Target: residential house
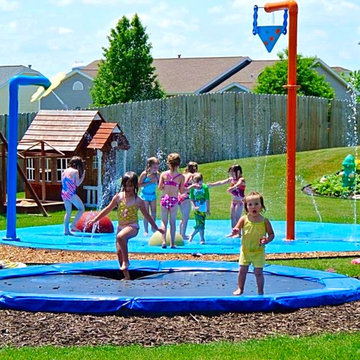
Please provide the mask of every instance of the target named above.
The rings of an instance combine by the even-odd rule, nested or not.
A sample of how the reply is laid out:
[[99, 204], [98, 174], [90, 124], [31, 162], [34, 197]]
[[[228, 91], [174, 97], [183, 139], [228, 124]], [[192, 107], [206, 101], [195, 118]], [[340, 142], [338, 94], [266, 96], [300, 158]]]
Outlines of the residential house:
[[[211, 57], [183, 58], [179, 55], [177, 58], [170, 58], [154, 59], [155, 72], [162, 87], [168, 96], [191, 94], [201, 94], [209, 92], [217, 92], [221, 93], [225, 91], [238, 92], [250, 92], [254, 89], [258, 77], [266, 66], [271, 66], [279, 60], [253, 60], [248, 57], [237, 56], [223, 57]], [[65, 103], [71, 104], [72, 108], [79, 108], [86, 107], [91, 103], [90, 88], [98, 70], [99, 60], [96, 60], [78, 70], [69, 73], [56, 91], [64, 99], [68, 99]], [[316, 70], [319, 74], [324, 75], [326, 79], [334, 89], [338, 99], [345, 99], [349, 97], [347, 90], [348, 85], [344, 79], [324, 62], [320, 58], [316, 62]], [[49, 109], [50, 105], [59, 108], [63, 107], [59, 102], [51, 103], [47, 99], [50, 95], [41, 100], [41, 109], [46, 103]], [[83, 91], [75, 91], [74, 89], [76, 82], [81, 82], [83, 86]]]
[[[41, 73], [31, 68], [31, 65], [27, 66], [19, 65], [10, 65], [6, 66], [0, 66], [0, 114], [9, 114], [9, 83], [11, 78], [18, 75], [35, 76], [42, 76]], [[38, 101], [34, 102], [30, 102], [31, 95], [38, 89], [38, 86], [32, 85], [26, 86], [20, 86], [18, 94], [18, 102], [19, 104], [18, 109], [19, 113], [26, 113], [37, 112], [40, 106]]]
[[[107, 163], [107, 169], [115, 169], [116, 157], [116, 150], [128, 150], [130, 146], [123, 132], [116, 123], [107, 123], [101, 114], [95, 110], [72, 111], [60, 110], [41, 110], [37, 114], [18, 145], [18, 150], [24, 159], [24, 172], [28, 181], [36, 193], [43, 201], [50, 200], [61, 200], [60, 194], [62, 186], [61, 181], [62, 172], [67, 168], [70, 158], [75, 155], [80, 156], [84, 159], [86, 174], [83, 184], [78, 190], [78, 195], [82, 198], [86, 205], [95, 207], [102, 199], [104, 176], [110, 177], [105, 172], [104, 164]], [[31, 193], [26, 189], [26, 197], [31, 199]]]

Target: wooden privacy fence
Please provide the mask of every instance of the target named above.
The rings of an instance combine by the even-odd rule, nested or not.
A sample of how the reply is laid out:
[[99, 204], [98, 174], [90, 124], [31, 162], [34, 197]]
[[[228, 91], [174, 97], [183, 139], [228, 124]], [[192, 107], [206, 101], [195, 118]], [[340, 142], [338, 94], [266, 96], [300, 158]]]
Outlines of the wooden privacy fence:
[[[286, 152], [286, 105], [287, 97], [282, 95], [261, 95], [245, 93], [225, 93], [221, 94], [212, 94], [179, 96], [166, 99], [120, 104], [99, 108], [106, 121], [118, 123], [125, 133], [131, 145], [130, 150], [125, 154], [120, 151], [117, 159], [119, 172], [130, 169], [138, 172], [143, 169], [147, 157], [155, 155], [164, 160], [169, 152], [179, 152], [184, 163], [190, 160], [202, 163], [222, 160], [281, 153]], [[323, 98], [309, 97], [298, 97], [297, 142], [297, 151], [302, 151], [332, 147], [359, 145], [360, 121], [360, 104], [355, 107], [346, 101], [334, 100], [330, 102]], [[19, 114], [19, 137], [20, 139], [36, 114]], [[7, 115], [0, 115], [0, 129], [7, 137]]]
[[[137, 172], [143, 169], [147, 157], [155, 155], [164, 159], [169, 152], [179, 152], [184, 163], [190, 160], [202, 163], [221, 160], [282, 153], [286, 151], [286, 107], [287, 97], [280, 95], [262, 95], [243, 93], [214, 94], [179, 96], [167, 99], [128, 103], [109, 106], [99, 109], [108, 121], [117, 121], [124, 131], [132, 146], [125, 159], [120, 157], [121, 169], [132, 169]], [[297, 151], [301, 151], [358, 144], [360, 124], [359, 113], [360, 105], [357, 105], [356, 120], [349, 120], [349, 116], [354, 112], [353, 106], [346, 101], [334, 100], [329, 103], [326, 99], [313, 97], [298, 97], [297, 142]]]

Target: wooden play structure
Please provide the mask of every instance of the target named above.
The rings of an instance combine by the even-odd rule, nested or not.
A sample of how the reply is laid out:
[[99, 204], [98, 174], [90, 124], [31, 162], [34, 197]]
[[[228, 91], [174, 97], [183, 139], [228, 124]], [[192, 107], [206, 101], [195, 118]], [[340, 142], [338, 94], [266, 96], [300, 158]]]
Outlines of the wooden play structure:
[[[60, 194], [61, 190], [61, 173], [67, 168], [69, 159], [75, 155], [80, 156], [84, 159], [86, 174], [84, 182], [77, 192], [87, 207], [96, 207], [102, 195], [104, 168], [102, 164], [107, 162], [110, 167], [115, 168], [115, 154], [117, 150], [127, 150], [131, 147], [125, 135], [117, 123], [107, 123], [101, 114], [96, 110], [67, 111], [51, 110], [40, 110], [18, 144], [18, 155], [24, 161], [22, 170], [25, 176], [25, 200], [22, 200], [23, 206], [17, 204], [17, 209], [22, 212], [27, 206], [29, 213], [31, 207], [39, 208], [36, 198], [41, 199], [41, 204], [48, 208], [63, 206]], [[3, 200], [6, 198], [4, 192], [5, 187], [3, 184], [2, 189]], [[5, 180], [3, 175], [2, 184]]]

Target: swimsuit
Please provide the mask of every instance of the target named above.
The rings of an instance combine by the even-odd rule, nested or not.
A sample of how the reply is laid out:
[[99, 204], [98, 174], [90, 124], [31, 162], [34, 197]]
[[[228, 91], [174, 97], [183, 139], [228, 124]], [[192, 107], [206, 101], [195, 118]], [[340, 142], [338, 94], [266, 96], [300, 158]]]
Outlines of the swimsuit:
[[260, 245], [260, 239], [266, 235], [266, 230], [265, 219], [261, 222], [251, 222], [247, 216], [242, 231], [241, 250], [239, 264], [247, 266], [252, 262], [254, 267], [264, 267], [265, 263], [265, 250], [264, 246]]
[[[162, 206], [168, 210], [177, 205], [179, 201], [177, 196], [170, 196], [167, 194], [163, 194], [160, 200], [161, 207]], [[172, 177], [168, 171], [166, 178], [166, 180], [164, 180], [164, 185], [171, 186], [175, 186], [173, 187], [179, 188], [180, 184], [174, 181], [177, 177], [181, 175], [182, 174], [177, 174], [176, 176]]]
[[119, 231], [128, 226], [133, 227], [131, 228], [139, 229], [138, 222], [138, 207], [136, 203], [133, 204], [129, 206], [127, 205], [126, 204], [124, 199], [121, 199], [118, 205], [117, 213], [118, 217], [118, 231]]
[[67, 177], [63, 177], [62, 180], [62, 185], [61, 196], [64, 202], [65, 200], [70, 201], [73, 196], [75, 195], [76, 191], [76, 186], [73, 180]]
[[194, 210], [195, 220], [195, 224], [194, 229], [199, 231], [200, 230], [204, 230], [205, 228], [205, 221], [206, 217], [207, 205], [206, 201], [210, 200], [209, 199], [209, 193], [208, 186], [204, 184], [203, 184], [201, 188], [197, 189], [198, 188], [194, 188], [190, 189], [190, 200], [192, 200], [199, 209], [198, 210]]
[[143, 182], [145, 183], [143, 184], [149, 183], [142, 188], [140, 193], [139, 196], [145, 201], [151, 202], [157, 199], [156, 190], [157, 185], [155, 182], [151, 183], [149, 182], [152, 180], [151, 177], [146, 177]]
[[[239, 185], [230, 192], [233, 197], [232, 202], [232, 206], [243, 205], [243, 200], [245, 196], [245, 185]], [[235, 185], [237, 181], [231, 180], [231, 186], [233, 186]], [[239, 199], [236, 199], [237, 198]]]

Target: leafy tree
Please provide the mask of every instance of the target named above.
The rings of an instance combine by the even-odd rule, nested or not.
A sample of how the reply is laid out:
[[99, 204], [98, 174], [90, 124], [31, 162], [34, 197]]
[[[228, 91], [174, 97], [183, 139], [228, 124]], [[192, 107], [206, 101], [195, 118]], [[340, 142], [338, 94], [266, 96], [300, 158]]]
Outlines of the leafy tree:
[[[316, 72], [315, 67], [316, 57], [312, 57], [306, 58], [299, 54], [297, 57], [297, 85], [301, 86], [297, 93], [301, 95], [322, 97], [330, 99], [334, 98], [335, 92], [328, 82], [326, 82], [324, 75], [320, 75]], [[273, 65], [265, 68], [258, 78], [257, 85], [254, 90], [255, 93], [264, 94], [286, 94], [288, 90], [282, 86], [287, 85], [288, 63], [288, 53], [286, 49], [284, 51], [277, 54], [280, 60]]]
[[[347, 75], [344, 73], [340, 73], [340, 74], [359, 94], [360, 92], [360, 70], [356, 71], [356, 70], [354, 71], [350, 71], [348, 75]], [[359, 102], [360, 104], [360, 95], [358, 95], [357, 98], [357, 102]]]
[[110, 35], [108, 36], [109, 44], [109, 48], [103, 48], [104, 59], [100, 61], [98, 73], [94, 81], [94, 85], [90, 92], [95, 106], [101, 106], [125, 102], [154, 99], [164, 97], [165, 95], [154, 73], [155, 69], [152, 65], [153, 61], [150, 51], [152, 46], [148, 41], [148, 36], [145, 32], [145, 28], [143, 27], [137, 14], [135, 14], [131, 22], [124, 15], [118, 22], [115, 29], [111, 29]]

